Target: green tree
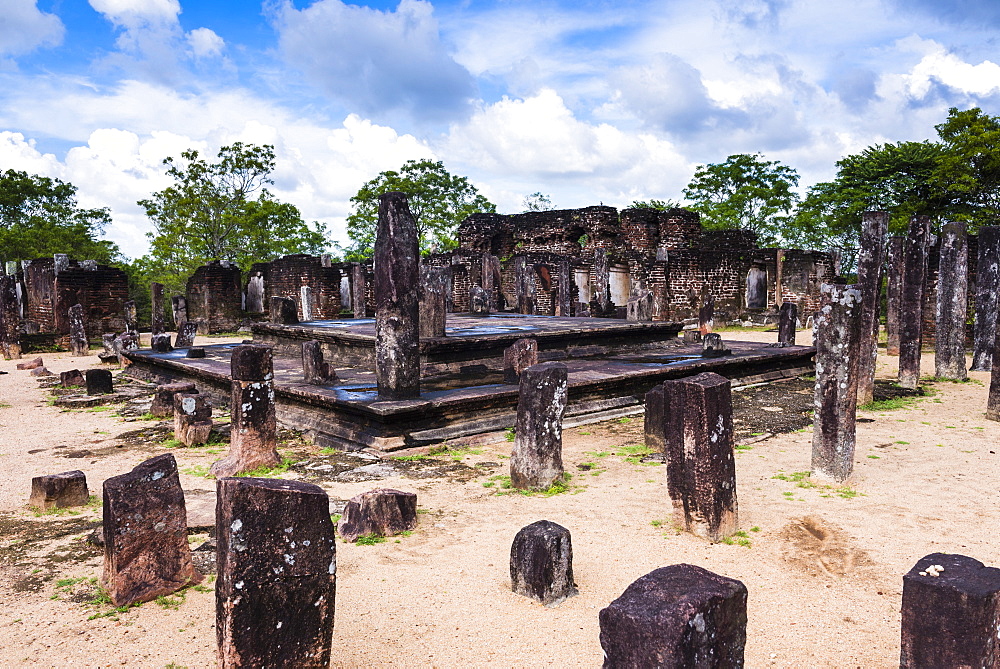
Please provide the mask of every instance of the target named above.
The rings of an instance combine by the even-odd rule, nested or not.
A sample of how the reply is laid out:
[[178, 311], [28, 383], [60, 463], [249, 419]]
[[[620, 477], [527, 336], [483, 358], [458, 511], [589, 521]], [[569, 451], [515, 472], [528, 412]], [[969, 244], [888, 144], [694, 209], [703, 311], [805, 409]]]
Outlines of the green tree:
[[183, 151], [180, 162], [169, 156], [164, 162], [175, 184], [139, 202], [154, 225], [155, 232], [147, 234], [151, 240], [151, 252], [141, 262], [148, 277], [163, 283], [172, 291], [183, 291], [185, 280], [201, 265], [210, 261], [230, 261], [247, 270], [255, 262], [268, 261], [288, 253], [321, 253], [327, 245], [326, 230], [322, 224], [307, 225], [294, 205], [276, 201], [266, 187], [274, 182], [269, 177], [275, 166], [274, 146], [237, 143], [219, 149], [216, 162], [208, 162], [195, 150]]
[[540, 192], [536, 192], [526, 196], [523, 200], [522, 204], [524, 212], [549, 211], [555, 208], [552, 203], [549, 195]]
[[671, 199], [664, 200], [654, 199], [648, 200], [634, 200], [628, 208], [645, 208], [665, 211], [682, 207], [681, 202]]
[[764, 161], [762, 154], [735, 154], [728, 157], [724, 163], [702, 165], [697, 168], [692, 180], [683, 191], [685, 197], [693, 203], [689, 208], [702, 214], [702, 224], [709, 229], [748, 229], [757, 233], [762, 244], [778, 242], [799, 198], [794, 190], [800, 178], [795, 170], [776, 161]]
[[931, 186], [947, 194], [951, 205], [949, 213], [952, 218], [968, 221], [972, 230], [983, 224], [995, 224], [1000, 216], [1000, 117], [990, 116], [975, 107], [964, 112], [952, 107], [945, 122], [935, 127], [945, 149], [930, 180]]
[[397, 171], [385, 171], [363, 185], [351, 201], [354, 205], [352, 213], [347, 217], [347, 233], [353, 244], [349, 252], [355, 257], [369, 257], [373, 254], [378, 215], [378, 198], [382, 193], [398, 191], [407, 194], [409, 208], [416, 222], [422, 252], [445, 251], [456, 247], [455, 231], [459, 224], [472, 213], [495, 212], [495, 206], [479, 193], [466, 177], [454, 176], [447, 171], [442, 162], [425, 159], [408, 161]]
[[105, 264], [121, 259], [119, 249], [113, 242], [97, 239], [111, 219], [108, 208], [86, 209], [77, 206], [76, 187], [61, 180], [9, 169], [0, 174], [0, 259], [17, 260], [49, 257], [56, 253], [65, 253], [76, 259], [93, 259]]

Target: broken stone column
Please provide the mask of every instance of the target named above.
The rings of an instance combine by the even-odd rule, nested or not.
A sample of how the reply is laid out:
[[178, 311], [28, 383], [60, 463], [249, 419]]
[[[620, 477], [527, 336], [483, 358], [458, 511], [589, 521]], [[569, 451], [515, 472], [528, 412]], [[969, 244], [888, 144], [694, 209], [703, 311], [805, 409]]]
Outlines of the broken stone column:
[[15, 276], [4, 275], [0, 277], [0, 353], [8, 360], [21, 358], [20, 328], [21, 324], [19, 302], [17, 292], [17, 285]]
[[171, 338], [168, 333], [152, 334], [150, 344], [152, 352], [157, 353], [168, 353], [172, 351], [173, 347], [171, 343]]
[[178, 348], [188, 348], [194, 345], [195, 338], [197, 334], [197, 323], [185, 322], [178, 326], [178, 330], [175, 345]]
[[376, 355], [375, 366], [379, 400], [400, 400], [420, 397], [419, 304], [419, 251], [416, 225], [408, 206], [405, 194], [396, 191], [380, 195], [378, 226], [375, 247]]
[[172, 315], [175, 325], [179, 328], [188, 321], [186, 299], [184, 296], [176, 295], [171, 298]]
[[815, 318], [813, 327], [816, 365], [816, 378], [814, 390], [814, 415], [812, 457], [812, 473], [841, 482], [847, 479], [853, 471], [856, 429], [856, 418], [861, 298], [860, 290], [854, 285], [822, 284], [821, 289], [821, 307]]
[[263, 467], [273, 467], [280, 463], [281, 459], [276, 449], [276, 422], [273, 367], [273, 351], [272, 347], [256, 344], [243, 344], [232, 349], [231, 366], [232, 389], [231, 394], [231, 444], [228, 456], [212, 465], [210, 473], [218, 478], [247, 472]]
[[702, 340], [703, 347], [702, 356], [709, 358], [721, 357], [732, 354], [732, 351], [726, 346], [719, 333], [710, 332], [705, 334]]
[[337, 378], [336, 374], [324, 359], [322, 348], [319, 342], [315, 340], [303, 342], [301, 347], [303, 371], [305, 383], [315, 385], [328, 385], [336, 382]]
[[511, 384], [519, 383], [521, 375], [524, 370], [538, 363], [538, 347], [537, 340], [533, 338], [523, 338], [517, 340], [504, 350], [504, 383]]
[[16, 363], [16, 370], [32, 370], [38, 368], [44, 367], [44, 361], [40, 356], [27, 362], [21, 363]]
[[111, 371], [106, 369], [88, 369], [85, 373], [86, 391], [88, 395], [109, 394], [113, 393], [113, 381]]
[[693, 534], [717, 542], [738, 530], [738, 522], [732, 418], [731, 384], [729, 380], [715, 373], [705, 372], [694, 376], [667, 381], [662, 385], [664, 406], [663, 417], [664, 451], [666, 455], [668, 492], [672, 503], [674, 521]]
[[84, 314], [84, 307], [80, 304], [75, 304], [68, 311], [70, 348], [73, 356], [84, 356], [89, 355], [89, 343], [86, 331], [86, 326]]
[[81, 387], [85, 386], [85, 378], [79, 369], [74, 369], [68, 371], [60, 372], [60, 386], [64, 388], [77, 387]]
[[523, 256], [516, 256], [514, 263], [514, 267], [515, 279], [514, 279], [518, 313], [530, 315], [535, 313], [535, 309], [534, 280], [530, 273], [532, 271], [527, 262], [527, 258]]
[[903, 578], [900, 669], [921, 669], [931, 667], [1000, 667], [1000, 640], [996, 631], [1000, 617], [1000, 569], [989, 567], [970, 557], [956, 554], [934, 553], [923, 557]]
[[307, 322], [312, 320], [312, 315], [313, 311], [312, 306], [313, 301], [312, 296], [312, 290], [310, 286], [306, 285], [302, 285], [300, 288], [300, 303], [303, 322]]
[[572, 295], [573, 275], [569, 259], [564, 259], [559, 262], [558, 279], [556, 302], [556, 316], [565, 317], [570, 317], [572, 314]]
[[644, 411], [644, 441], [646, 446], [656, 453], [665, 453], [665, 437], [664, 430], [667, 408], [664, 401], [664, 390], [662, 385], [657, 385], [645, 394]]
[[269, 306], [269, 319], [271, 323], [289, 325], [298, 324], [297, 308], [294, 300], [290, 298], [278, 296], [271, 296]]
[[225, 478], [217, 481], [217, 542], [216, 629], [219, 667], [329, 667], [334, 620], [336, 573], [336, 547], [327, 494], [318, 486], [298, 481], [254, 478]]
[[490, 315], [490, 303], [489, 296], [483, 288], [473, 283], [469, 289], [470, 309], [470, 313], [481, 315]]
[[966, 224], [962, 222], [948, 222], [941, 229], [935, 332], [935, 376], [961, 382], [967, 379], [965, 342], [966, 334], [968, 275], [968, 256]]
[[173, 397], [174, 433], [175, 439], [183, 445], [188, 447], [204, 444], [208, 442], [213, 427], [212, 414], [212, 407], [207, 398], [203, 395], [195, 393], [176, 393]]
[[355, 496], [346, 504], [336, 531], [344, 541], [354, 542], [361, 536], [374, 536], [383, 537], [392, 536], [415, 529], [417, 524], [417, 494], [391, 489], [377, 489]]
[[175, 382], [167, 384], [161, 384], [156, 387], [150, 409], [150, 414], [158, 418], [164, 418], [174, 415], [174, 396], [179, 393], [187, 393], [192, 394], [197, 393], [196, 385], [192, 382]]
[[419, 338], [433, 338], [446, 336], [447, 292], [447, 269], [439, 267], [423, 266], [420, 271], [421, 279], [419, 302]]
[[701, 297], [701, 305], [698, 312], [699, 324], [699, 331], [703, 336], [713, 331], [714, 327], [714, 318], [715, 296], [707, 292], [707, 285], [703, 285]]
[[645, 289], [637, 289], [629, 298], [626, 306], [627, 310], [627, 320], [637, 322], [651, 322], [653, 318], [653, 293]]
[[165, 332], [164, 319], [165, 314], [163, 296], [164, 285], [157, 282], [151, 282], [151, 334], [154, 336]]
[[185, 504], [174, 457], [168, 453], [146, 460], [128, 473], [107, 479], [103, 487], [104, 568], [101, 582], [115, 607], [150, 601], [160, 596], [168, 595], [190, 584], [201, 582], [202, 576], [193, 566], [188, 542]]
[[863, 213], [858, 260], [858, 288], [861, 294], [858, 371], [858, 404], [869, 404], [873, 399], [879, 325], [879, 298], [885, 243], [888, 227], [889, 213], [885, 211], [871, 211]]
[[138, 332], [137, 313], [137, 308], [134, 300], [129, 300], [124, 303], [125, 332]]
[[796, 335], [798, 316], [796, 303], [784, 301], [779, 310], [778, 335], [778, 344], [786, 346], [794, 346], [796, 341]]
[[351, 301], [354, 318], [366, 318], [366, 313], [365, 298], [366, 288], [365, 267], [360, 263], [351, 263], [351, 271], [350, 286], [351, 290]]
[[685, 668], [690, 667], [744, 667], [747, 615], [747, 589], [742, 582], [722, 576], [690, 564], [678, 564], [657, 569], [636, 580], [615, 600], [599, 614], [601, 644], [605, 653], [604, 668], [655, 667]]
[[33, 477], [30, 497], [28, 505], [43, 511], [55, 508], [63, 508], [87, 505], [89, 498], [89, 492], [85, 475], [82, 471], [75, 470], [58, 474]]
[[546, 489], [563, 477], [562, 448], [562, 422], [568, 398], [567, 368], [564, 363], [548, 362], [533, 366], [521, 371], [514, 444], [510, 461], [511, 482], [513, 487], [520, 489]]
[[910, 220], [909, 233], [904, 242], [903, 257], [903, 273], [899, 303], [899, 363], [898, 382], [903, 388], [916, 389], [919, 381], [923, 322], [922, 316], [930, 229], [930, 218], [926, 216], [915, 216]]
[[978, 254], [976, 282], [973, 358], [970, 370], [975, 371], [990, 371], [992, 367], [992, 360], [998, 311], [998, 294], [1000, 294], [1000, 226], [980, 226], [978, 233]]
[[536, 600], [547, 606], [553, 606], [579, 593], [574, 581], [572, 564], [573, 558], [571, 536], [568, 529], [551, 521], [540, 520], [521, 529], [515, 537], [511, 547], [510, 560], [511, 588], [514, 592]]

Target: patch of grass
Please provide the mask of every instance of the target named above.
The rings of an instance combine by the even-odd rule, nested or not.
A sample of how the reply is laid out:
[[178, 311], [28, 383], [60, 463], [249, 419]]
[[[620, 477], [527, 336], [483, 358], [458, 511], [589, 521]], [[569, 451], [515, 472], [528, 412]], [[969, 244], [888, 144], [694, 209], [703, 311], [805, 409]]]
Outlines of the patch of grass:
[[496, 494], [500, 495], [516, 493], [528, 496], [532, 496], [549, 497], [570, 491], [570, 481], [573, 475], [564, 471], [562, 477], [553, 482], [548, 488], [537, 490], [525, 490], [513, 488], [510, 475], [495, 475], [491, 477], [483, 483], [484, 487], [492, 488], [496, 488]]
[[875, 400], [857, 407], [857, 411], [886, 411], [902, 409], [916, 402], [920, 398], [914, 397], [898, 397], [881, 400]]
[[283, 473], [287, 472], [289, 468], [295, 461], [287, 456], [282, 456], [281, 462], [274, 466], [269, 467], [265, 466], [259, 467], [249, 471], [235, 474], [236, 477], [250, 477], [271, 478]]
[[320, 448], [318, 452], [321, 455], [332, 455], [342, 451], [337, 450], [339, 449], [330, 447]]
[[738, 545], [747, 548], [751, 548], [752, 544], [746, 531], [742, 530], [738, 530], [731, 535], [722, 539], [722, 543], [729, 545]]
[[751, 533], [752, 532], [760, 532], [761, 530], [760, 526], [756, 526], [756, 525], [750, 528]]
[[182, 445], [180, 441], [174, 438], [168, 438], [161, 442], [161, 447], [168, 448], [172, 449], [182, 447]]
[[868, 455], [867, 458], [872, 459], [880, 459], [880, 456], [874, 455]]
[[0, 402], [0, 408], [9, 408], [13, 405], [4, 402]]
[[656, 465], [661, 464], [656, 462], [642, 463], [641, 461], [643, 457], [654, 452], [644, 444], [634, 444], [632, 445], [623, 445], [616, 448], [616, 452], [612, 455], [624, 456], [627, 463], [634, 464]]
[[418, 454], [416, 455], [412, 455], [394, 456], [392, 459], [405, 462], [418, 461], [425, 460], [430, 458], [430, 456], [425, 454], [423, 455]]
[[138, 420], [154, 421], [158, 421], [161, 419], [148, 412], [147, 412], [137, 417]]
[[331, 522], [335, 525], [337, 525], [342, 517], [342, 514], [331, 514], [330, 519], [331, 517]]
[[603, 458], [608, 456], [612, 453], [605, 451], [586, 451], [585, 454], [595, 458]]
[[664, 521], [660, 520], [653, 520], [650, 522], [651, 526], [658, 528], [664, 524]]
[[408, 530], [404, 530], [399, 533], [400, 536], [404, 537], [408, 537], [412, 535], [414, 531]]
[[736, 445], [735, 447], [735, 451], [738, 452], [744, 452], [752, 450], [752, 446], [748, 445]]
[[204, 465], [194, 465], [181, 470], [183, 474], [207, 478], [211, 476], [209, 467]]
[[366, 546], [380, 544], [385, 542], [386, 538], [382, 536], [374, 534], [368, 535], [360, 535], [355, 542], [358, 545]]
[[511, 442], [515, 441], [516, 436], [514, 426], [506, 429], [504, 434], [506, 441]]
[[180, 605], [184, 603], [186, 597], [186, 593], [183, 589], [171, 595], [161, 595], [154, 600], [156, 604], [162, 608], [173, 610], [179, 610]]
[[582, 436], [590, 436], [592, 433], [588, 431], [587, 432], [581, 431], [577, 433]]
[[620, 424], [627, 424], [632, 422], [633, 418], [628, 416], [625, 416], [618, 418], [617, 421]]
[[901, 440], [898, 440], [894, 442], [897, 444], [908, 445], [910, 444], [910, 442]]

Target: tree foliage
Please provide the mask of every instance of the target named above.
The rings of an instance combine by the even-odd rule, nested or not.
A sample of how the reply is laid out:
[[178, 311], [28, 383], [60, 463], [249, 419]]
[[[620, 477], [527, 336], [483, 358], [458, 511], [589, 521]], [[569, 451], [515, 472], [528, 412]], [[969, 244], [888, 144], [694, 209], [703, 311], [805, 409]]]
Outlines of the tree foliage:
[[398, 191], [407, 194], [409, 208], [416, 222], [422, 251], [445, 251], [456, 247], [455, 231], [459, 224], [472, 213], [495, 212], [495, 205], [482, 196], [466, 177], [454, 176], [447, 171], [442, 162], [425, 159], [408, 161], [397, 171], [385, 171], [363, 185], [351, 200], [354, 206], [352, 212], [347, 218], [347, 233], [354, 247], [348, 252], [354, 257], [369, 257], [373, 254], [378, 215], [378, 198], [382, 193]]
[[682, 204], [678, 201], [671, 199], [664, 200], [654, 199], [648, 200], [634, 200], [629, 207], [636, 209], [642, 208], [653, 209], [663, 211], [667, 211], [671, 209], [681, 208]]
[[554, 205], [552, 204], [550, 196], [541, 192], [535, 192], [525, 197], [522, 202], [523, 210], [526, 212], [549, 211], [555, 209]]
[[247, 270], [254, 262], [268, 261], [288, 253], [321, 253], [327, 244], [325, 227], [315, 222], [311, 227], [304, 222], [297, 207], [275, 200], [266, 186], [273, 183], [269, 176], [275, 166], [274, 146], [237, 143], [220, 148], [215, 162], [209, 162], [193, 149], [182, 152], [180, 162], [171, 157], [163, 160], [175, 184], [139, 202], [153, 223], [156, 231], [148, 234], [151, 240], [151, 252], [142, 262], [148, 274], [175, 291], [183, 290], [183, 282], [199, 266], [210, 261], [230, 261]]
[[119, 248], [113, 242], [97, 239], [111, 219], [107, 208], [85, 209], [78, 206], [76, 198], [76, 187], [61, 180], [9, 169], [0, 174], [0, 259], [17, 260], [51, 256], [56, 253], [65, 253], [76, 259], [93, 259], [105, 264], [120, 258]]
[[955, 219], [968, 221], [973, 230], [984, 224], [996, 224], [1000, 215], [1000, 117], [989, 116], [976, 107], [963, 112], [951, 107], [947, 120], [935, 126], [944, 148], [930, 182], [931, 186], [946, 194], [950, 201], [950, 213]]

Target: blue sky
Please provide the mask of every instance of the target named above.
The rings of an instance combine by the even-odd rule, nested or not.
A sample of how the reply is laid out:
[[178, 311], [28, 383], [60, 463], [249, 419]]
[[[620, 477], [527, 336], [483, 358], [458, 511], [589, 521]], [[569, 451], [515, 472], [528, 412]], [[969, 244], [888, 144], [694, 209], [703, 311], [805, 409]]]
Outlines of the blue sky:
[[168, 185], [161, 160], [193, 147], [210, 154], [235, 140], [276, 145], [275, 195], [300, 207], [305, 219], [326, 221], [341, 242], [350, 198], [365, 181], [412, 158], [440, 159], [451, 172], [467, 176], [504, 212], [520, 211], [524, 196], [541, 190], [561, 209], [602, 203], [622, 207], [639, 198], [678, 199], [698, 164], [723, 161], [728, 154], [760, 152], [799, 170], [802, 188], [833, 176], [837, 159], [878, 142], [930, 139], [950, 107], [978, 107], [1000, 116], [1000, 2], [991, 0], [675, 0], [609, 2], [544, 0], [444, 1], [408, 0], [350, 4], [335, 0], [0, 0], [0, 169], [19, 169], [72, 181], [84, 206], [108, 206], [115, 221], [106, 233], [132, 258], [146, 252], [149, 223], [135, 202]]

